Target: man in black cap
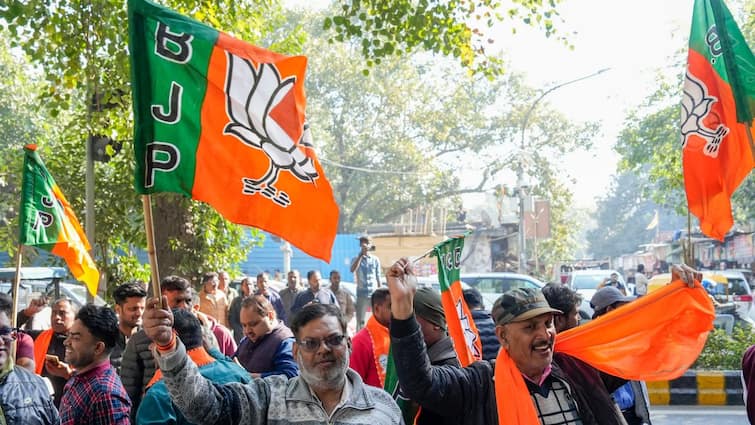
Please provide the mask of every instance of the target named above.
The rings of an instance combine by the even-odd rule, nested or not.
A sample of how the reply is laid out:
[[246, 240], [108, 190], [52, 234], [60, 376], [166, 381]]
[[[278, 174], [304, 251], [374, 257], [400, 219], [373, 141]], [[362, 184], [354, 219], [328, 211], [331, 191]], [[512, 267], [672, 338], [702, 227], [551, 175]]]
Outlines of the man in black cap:
[[[567, 355], [553, 353], [555, 334], [553, 316], [562, 312], [550, 307], [541, 292], [526, 287], [509, 291], [499, 298], [493, 308], [492, 315], [496, 323], [496, 334], [501, 344], [522, 374], [539, 419], [540, 423], [612, 425], [624, 424], [624, 419], [609, 394], [623, 384], [624, 380], [602, 374], [590, 366]], [[498, 424], [493, 365], [486, 361], [476, 362], [464, 368], [430, 365], [414, 310], [414, 288], [406, 283], [404, 276], [413, 272], [407, 259], [401, 259], [390, 268], [387, 275], [391, 297], [392, 318], [390, 327], [392, 352], [403, 394], [420, 404], [424, 412], [432, 412], [454, 423], [473, 423], [483, 425]]]
[[595, 319], [637, 298], [634, 296], [628, 296], [623, 294], [620, 289], [612, 286], [607, 286], [597, 290], [591, 299], [590, 304], [594, 311], [592, 318]]

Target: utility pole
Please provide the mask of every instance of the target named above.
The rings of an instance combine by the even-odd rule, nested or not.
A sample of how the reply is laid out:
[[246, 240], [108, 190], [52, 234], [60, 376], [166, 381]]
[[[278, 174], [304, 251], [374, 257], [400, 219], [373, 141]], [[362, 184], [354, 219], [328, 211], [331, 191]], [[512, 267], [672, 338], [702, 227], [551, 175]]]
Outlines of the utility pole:
[[525, 147], [525, 134], [530, 116], [537, 105], [545, 96], [554, 91], [565, 86], [587, 79], [597, 76], [609, 70], [611, 68], [603, 68], [591, 74], [561, 83], [555, 85], [542, 92], [532, 103], [528, 109], [522, 121], [520, 135], [520, 156], [517, 169], [517, 189], [520, 201], [519, 210], [519, 273], [527, 273], [526, 239], [524, 234], [525, 228], [524, 220], [525, 206], [525, 202], [527, 199], [527, 191], [529, 188], [525, 182], [525, 163], [524, 159]]

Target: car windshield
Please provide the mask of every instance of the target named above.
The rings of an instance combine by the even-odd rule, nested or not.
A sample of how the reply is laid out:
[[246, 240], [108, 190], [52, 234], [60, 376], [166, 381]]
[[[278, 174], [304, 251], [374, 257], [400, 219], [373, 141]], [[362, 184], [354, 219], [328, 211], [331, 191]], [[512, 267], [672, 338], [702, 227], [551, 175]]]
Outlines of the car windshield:
[[748, 293], [746, 286], [746, 282], [742, 278], [728, 277], [728, 285], [722, 284], [717, 284], [714, 288], [714, 295], [718, 296], [723, 295], [747, 295]]
[[587, 275], [581, 274], [579, 275], [574, 275], [572, 282], [572, 288], [576, 290], [581, 289], [596, 289], [598, 286], [607, 276], [601, 274]]

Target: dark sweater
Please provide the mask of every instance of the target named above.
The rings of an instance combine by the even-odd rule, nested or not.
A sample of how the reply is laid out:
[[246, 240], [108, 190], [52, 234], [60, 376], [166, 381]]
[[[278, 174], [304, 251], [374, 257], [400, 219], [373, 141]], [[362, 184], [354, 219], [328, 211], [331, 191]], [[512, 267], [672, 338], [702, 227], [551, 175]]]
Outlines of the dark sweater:
[[[420, 403], [423, 408], [432, 411], [445, 419], [447, 423], [487, 425], [498, 424], [494, 379], [494, 362], [480, 361], [463, 368], [451, 366], [430, 366], [420, 331], [415, 317], [405, 320], [392, 319], [390, 327], [391, 337], [391, 347], [402, 391], [408, 397]], [[551, 373], [568, 383], [581, 414], [584, 425], [618, 425], [626, 423], [609, 395], [626, 381], [600, 373], [590, 366], [570, 356], [555, 354]]]
[[500, 343], [495, 333], [495, 324], [490, 313], [484, 310], [472, 310], [472, 315], [479, 334], [482, 346], [483, 356], [483, 360], [491, 361], [496, 359], [500, 347]]

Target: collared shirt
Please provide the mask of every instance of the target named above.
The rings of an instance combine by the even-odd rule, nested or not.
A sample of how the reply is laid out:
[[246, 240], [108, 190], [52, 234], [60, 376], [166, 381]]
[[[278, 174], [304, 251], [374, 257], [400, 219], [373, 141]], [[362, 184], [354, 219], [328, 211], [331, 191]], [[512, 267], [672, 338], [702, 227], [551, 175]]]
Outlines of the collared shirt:
[[131, 407], [131, 402], [118, 376], [107, 359], [91, 369], [79, 374], [74, 374], [66, 384], [60, 407], [60, 425], [101, 425], [109, 424], [130, 425], [129, 414]]
[[378, 257], [367, 253], [362, 258], [356, 271], [357, 277], [357, 292], [358, 296], [369, 296], [376, 288], [380, 287], [381, 281], [380, 275], [381, 271], [381, 266]]
[[226, 327], [228, 327], [228, 308], [229, 304], [223, 291], [217, 290], [212, 294], [206, 292], [203, 289], [200, 293], [200, 307], [199, 311], [211, 316], [217, 320], [217, 322]]

